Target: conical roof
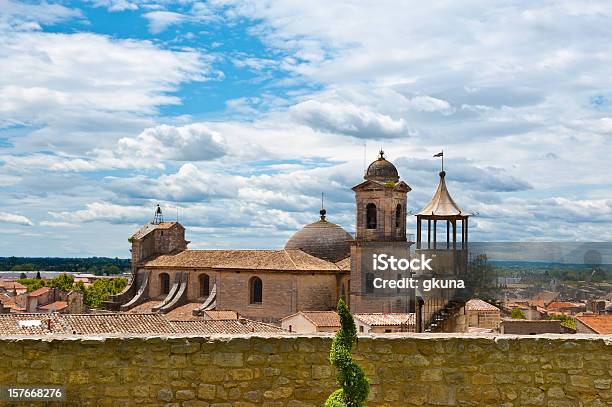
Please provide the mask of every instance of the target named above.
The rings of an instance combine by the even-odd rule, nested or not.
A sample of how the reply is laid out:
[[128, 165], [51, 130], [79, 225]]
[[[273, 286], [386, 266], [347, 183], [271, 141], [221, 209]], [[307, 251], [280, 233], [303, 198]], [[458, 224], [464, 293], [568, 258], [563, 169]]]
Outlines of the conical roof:
[[349, 242], [354, 238], [340, 226], [325, 220], [325, 210], [321, 209], [321, 220], [307, 225], [293, 235], [286, 243], [285, 249], [299, 249], [313, 256], [333, 262], [337, 262], [344, 259], [350, 255], [350, 247]]
[[431, 200], [417, 215], [430, 216], [450, 217], [455, 216], [470, 216], [462, 213], [462, 211], [454, 201], [451, 196], [445, 184], [445, 171], [439, 172], [440, 180], [437, 190]]

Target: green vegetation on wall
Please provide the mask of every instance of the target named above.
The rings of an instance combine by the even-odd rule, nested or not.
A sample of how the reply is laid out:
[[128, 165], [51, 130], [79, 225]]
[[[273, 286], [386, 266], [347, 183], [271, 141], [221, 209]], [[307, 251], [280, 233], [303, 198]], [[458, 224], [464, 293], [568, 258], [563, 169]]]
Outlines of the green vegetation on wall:
[[341, 328], [336, 334], [331, 346], [330, 357], [330, 362], [337, 368], [336, 380], [340, 388], [335, 391], [330, 395], [325, 404], [326, 407], [358, 407], [363, 406], [370, 390], [370, 384], [362, 368], [353, 360], [351, 355], [354, 346], [357, 340], [355, 322], [348, 308], [341, 298], [338, 303], [337, 309], [341, 322]]

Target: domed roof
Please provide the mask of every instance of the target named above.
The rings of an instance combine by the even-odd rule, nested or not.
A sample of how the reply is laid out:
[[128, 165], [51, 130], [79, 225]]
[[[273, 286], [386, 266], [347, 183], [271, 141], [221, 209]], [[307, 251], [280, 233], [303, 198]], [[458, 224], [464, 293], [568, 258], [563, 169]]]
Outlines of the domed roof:
[[384, 182], [399, 182], [399, 175], [397, 170], [395, 166], [384, 158], [384, 151], [381, 150], [379, 158], [375, 161], [370, 164], [368, 168], [364, 177], [365, 179], [370, 180]]
[[333, 262], [337, 262], [344, 259], [350, 255], [350, 248], [349, 241], [353, 240], [352, 236], [340, 226], [325, 220], [325, 215], [326, 211], [322, 208], [321, 212], [321, 220], [307, 225], [293, 235], [286, 243], [285, 249], [299, 249], [313, 256]]

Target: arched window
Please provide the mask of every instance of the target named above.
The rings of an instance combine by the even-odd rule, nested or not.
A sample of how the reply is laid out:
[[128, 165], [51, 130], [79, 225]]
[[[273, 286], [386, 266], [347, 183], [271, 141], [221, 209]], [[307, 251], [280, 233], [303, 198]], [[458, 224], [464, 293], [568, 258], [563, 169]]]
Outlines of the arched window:
[[376, 229], [377, 227], [377, 214], [376, 205], [372, 203], [368, 203], [366, 207], [366, 225], [367, 229]]
[[263, 285], [262, 280], [258, 277], [252, 277], [249, 281], [250, 304], [261, 304], [263, 295]]
[[210, 280], [208, 275], [206, 274], [202, 274], [199, 276], [200, 296], [201, 297], [207, 297], [210, 293], [210, 286], [209, 282]]
[[399, 203], [396, 207], [395, 216], [395, 227], [397, 228], [401, 227], [402, 224], [401, 219], [402, 212], [402, 208], [400, 204]]
[[160, 281], [161, 293], [162, 294], [168, 294], [170, 290], [170, 278], [168, 274], [166, 273], [161, 273], [159, 276]]

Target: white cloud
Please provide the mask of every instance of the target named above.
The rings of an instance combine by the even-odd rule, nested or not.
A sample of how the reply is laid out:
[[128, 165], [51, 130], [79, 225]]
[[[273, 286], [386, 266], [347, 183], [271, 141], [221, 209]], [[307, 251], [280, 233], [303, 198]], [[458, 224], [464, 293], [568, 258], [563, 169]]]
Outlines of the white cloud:
[[165, 31], [169, 27], [173, 25], [179, 24], [188, 19], [188, 17], [180, 13], [165, 11], [154, 11], [143, 14], [143, 16], [149, 20], [149, 28], [150, 32], [156, 34]]
[[0, 212], [0, 222], [17, 224], [22, 225], [29, 226], [33, 226], [34, 224], [33, 223], [28, 217], [21, 215], [10, 213], [4, 212]]
[[335, 104], [322, 102], [315, 100], [307, 100], [291, 107], [290, 112], [295, 119], [316, 129], [329, 132], [335, 132], [361, 138], [369, 138], [373, 139], [404, 136], [408, 135], [408, 125], [404, 119], [395, 119], [389, 116], [372, 111], [367, 108], [348, 104]]
[[118, 141], [117, 152], [120, 156], [185, 161], [204, 161], [217, 159], [226, 154], [226, 148], [225, 141], [220, 134], [201, 122], [179, 127], [164, 125], [146, 129], [136, 138], [123, 138]]

